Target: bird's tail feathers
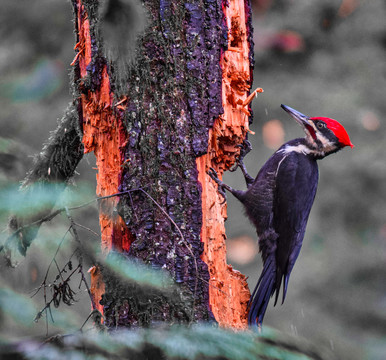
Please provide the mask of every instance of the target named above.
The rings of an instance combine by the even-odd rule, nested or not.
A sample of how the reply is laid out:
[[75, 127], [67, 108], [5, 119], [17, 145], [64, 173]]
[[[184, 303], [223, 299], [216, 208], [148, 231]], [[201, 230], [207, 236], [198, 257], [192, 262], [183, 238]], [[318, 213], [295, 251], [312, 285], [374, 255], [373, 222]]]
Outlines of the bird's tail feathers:
[[[276, 284], [275, 288], [276, 292], [275, 297], [274, 306], [276, 306], [279, 295], [280, 290], [281, 286], [282, 275], [280, 271], [281, 270], [276, 269], [276, 277], [275, 275], [276, 280], [275, 284]], [[283, 300], [284, 302], [284, 299]]]
[[289, 275], [290, 274], [285, 274], [284, 277], [282, 273], [280, 270], [276, 269], [276, 279], [275, 290], [273, 291], [276, 291], [275, 298], [274, 306], [276, 306], [278, 300], [281, 287], [281, 284], [283, 284], [282, 300], [281, 303], [282, 304], [284, 303], [288, 287]]
[[262, 323], [269, 301], [275, 290], [276, 276], [276, 266], [274, 257], [269, 257], [264, 265], [263, 271], [253, 292], [250, 300], [248, 306], [249, 307], [248, 322], [250, 326], [257, 326], [261, 327]]
[[283, 304], [285, 299], [288, 287], [289, 278], [290, 274], [286, 274], [283, 279], [283, 291], [282, 304]]

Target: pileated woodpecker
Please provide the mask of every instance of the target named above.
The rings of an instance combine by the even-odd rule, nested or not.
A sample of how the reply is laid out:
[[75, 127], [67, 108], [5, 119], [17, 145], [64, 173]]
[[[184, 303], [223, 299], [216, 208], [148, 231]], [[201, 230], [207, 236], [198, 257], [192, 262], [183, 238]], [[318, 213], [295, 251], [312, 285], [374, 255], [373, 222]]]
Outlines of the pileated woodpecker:
[[281, 105], [283, 109], [293, 117], [302, 127], [306, 134], [305, 138], [300, 138], [289, 141], [280, 147], [263, 166], [255, 179], [247, 173], [243, 160], [244, 156], [252, 149], [249, 142], [245, 141], [241, 148], [236, 167], [240, 167], [244, 175], [247, 187], [246, 191], [235, 190], [218, 179], [216, 171], [212, 167], [208, 173], [219, 186], [219, 192], [225, 196], [225, 190], [230, 192], [243, 203], [247, 215], [256, 228], [259, 241], [259, 246], [264, 266], [257, 284], [250, 299], [248, 320], [249, 324], [261, 327], [266, 309], [270, 299], [276, 291], [275, 302], [276, 306], [282, 282], [283, 283], [282, 304], [285, 299], [290, 275], [301, 248], [309, 215], [317, 189], [318, 179], [318, 167], [316, 161], [338, 151], [346, 146], [353, 146], [344, 127], [338, 121], [324, 117], [309, 117], [285, 105]]

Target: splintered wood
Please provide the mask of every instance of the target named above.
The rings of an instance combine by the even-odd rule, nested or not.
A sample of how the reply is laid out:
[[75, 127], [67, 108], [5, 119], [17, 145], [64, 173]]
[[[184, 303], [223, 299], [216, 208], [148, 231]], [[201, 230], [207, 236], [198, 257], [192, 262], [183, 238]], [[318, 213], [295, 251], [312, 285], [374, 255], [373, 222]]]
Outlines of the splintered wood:
[[197, 159], [197, 166], [199, 170], [199, 180], [202, 184], [203, 214], [203, 225], [201, 236], [205, 246], [203, 259], [208, 265], [210, 276], [210, 305], [215, 318], [222, 327], [247, 328], [247, 309], [250, 293], [245, 276], [226, 263], [225, 227], [224, 222], [226, 218], [226, 204], [222, 204], [223, 199], [217, 190], [217, 186], [207, 174], [208, 167], [213, 167], [217, 170], [220, 178], [224, 170], [228, 169], [234, 164], [238, 149], [235, 145], [242, 143], [249, 131], [249, 112], [248, 105], [257, 94], [263, 91], [260, 87], [254, 91], [248, 97], [252, 81], [250, 58], [250, 45], [248, 40], [247, 17], [251, 15], [245, 13], [246, 5], [244, 0], [231, 0], [224, 9], [228, 27], [228, 50], [223, 53], [221, 64], [223, 73], [222, 88], [222, 100], [224, 112], [215, 122], [209, 134], [209, 140], [208, 153]]
[[[123, 150], [127, 139], [126, 132], [120, 117], [112, 105], [113, 97], [110, 86], [110, 81], [106, 64], [101, 64], [99, 84], [97, 88], [93, 90], [81, 91], [80, 103], [82, 110], [82, 119], [84, 151], [88, 153], [93, 151], [96, 157], [97, 171], [97, 187], [96, 192], [99, 197], [111, 195], [118, 192], [123, 159]], [[117, 214], [116, 207], [118, 200], [117, 196], [100, 201], [100, 209], [99, 216], [101, 231], [101, 244], [102, 252], [106, 254], [111, 248], [121, 250], [128, 250], [131, 242], [131, 237], [121, 217]], [[78, 51], [71, 65], [79, 64], [79, 89], [83, 88], [88, 75], [88, 69], [92, 61], [92, 53], [90, 27], [87, 13], [80, 0], [79, 0], [77, 17], [78, 41], [74, 49]], [[104, 285], [100, 270], [95, 266], [90, 269], [91, 279], [91, 292], [98, 310], [103, 314], [103, 306], [99, 302], [104, 291]]]
[[[113, 100], [107, 66], [102, 65], [99, 87], [96, 90], [81, 94], [81, 101], [83, 120], [83, 140], [85, 153], [94, 152], [97, 166], [97, 193], [99, 197], [111, 195], [118, 192], [123, 159], [123, 151], [127, 138], [125, 129], [118, 113], [114, 111], [112, 104]], [[126, 230], [126, 226], [116, 211], [117, 197], [101, 200], [100, 204], [101, 250], [106, 253], [113, 247], [119, 250], [128, 250], [130, 245], [130, 237]], [[74, 59], [73, 65], [78, 59], [81, 79], [80, 88], [87, 75], [87, 68], [92, 60], [90, 27], [86, 11], [79, 0], [77, 20], [79, 32], [79, 40], [75, 48], [78, 52]]]

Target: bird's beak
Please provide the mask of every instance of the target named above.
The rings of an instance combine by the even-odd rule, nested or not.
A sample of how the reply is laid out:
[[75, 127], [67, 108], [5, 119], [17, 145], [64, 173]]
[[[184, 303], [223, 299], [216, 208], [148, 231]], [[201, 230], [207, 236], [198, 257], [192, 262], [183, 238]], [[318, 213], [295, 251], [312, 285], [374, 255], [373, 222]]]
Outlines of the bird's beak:
[[285, 105], [281, 104], [281, 107], [295, 119], [299, 125], [300, 125], [305, 129], [309, 129], [309, 126], [312, 126], [310, 122], [309, 123], [310, 118], [309, 117], [290, 107]]

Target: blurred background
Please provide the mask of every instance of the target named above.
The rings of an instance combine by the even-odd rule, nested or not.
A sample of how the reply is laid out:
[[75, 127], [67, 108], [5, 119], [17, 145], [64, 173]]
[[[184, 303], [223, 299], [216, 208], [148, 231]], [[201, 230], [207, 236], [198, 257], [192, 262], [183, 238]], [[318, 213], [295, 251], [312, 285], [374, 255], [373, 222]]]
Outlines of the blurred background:
[[[344, 125], [354, 145], [354, 149], [347, 148], [319, 162], [320, 180], [315, 202], [310, 216], [302, 250], [291, 275], [286, 301], [283, 306], [270, 304], [265, 319], [266, 325], [322, 343], [338, 354], [341, 359], [386, 359], [386, 104], [385, 100], [386, 80], [386, 2], [379, 0], [309, 1], [254, 0], [253, 16], [255, 49], [254, 87], [261, 87], [266, 91], [253, 101], [254, 121], [250, 129], [257, 135], [248, 135], [254, 150], [244, 159], [249, 173], [254, 176], [269, 157], [284, 141], [303, 136], [301, 128], [280, 108], [280, 104], [286, 104], [310, 116], [326, 116], [336, 119]], [[228, 212], [227, 229], [229, 262], [247, 276], [252, 290], [263, 267], [256, 246], [257, 238], [255, 231], [243, 214], [243, 209], [237, 200], [228, 195]], [[225, 174], [224, 181], [235, 188], [246, 189], [240, 172]]]
[[[283, 306], [269, 307], [265, 320], [266, 325], [328, 347], [341, 359], [385, 359], [386, 355], [386, 105], [385, 99], [386, 81], [386, 4], [384, 0], [252, 0], [255, 50], [254, 88], [261, 87], [266, 91], [253, 102], [254, 121], [250, 129], [257, 134], [249, 136], [254, 151], [244, 160], [249, 171], [253, 177], [269, 157], [284, 141], [303, 136], [302, 130], [279, 106], [283, 103], [311, 116], [326, 116], [336, 119], [344, 125], [356, 148], [348, 148], [319, 162], [320, 176], [319, 188], [309, 221], [302, 251], [292, 273], [286, 301]], [[40, 151], [50, 132], [55, 129], [71, 98], [69, 87], [69, 66], [75, 54], [71, 4], [62, 0], [2, 0], [0, 23], [0, 183], [3, 190], [11, 182], [17, 185], [32, 164], [34, 154]], [[26, 295], [40, 284], [48, 266], [68, 226], [64, 216], [41, 228], [39, 242], [34, 243], [27, 258], [15, 271], [1, 267], [0, 286], [8, 286]], [[262, 268], [255, 231], [243, 214], [242, 206], [229, 195], [227, 228], [229, 263], [248, 276], [251, 288], [255, 285]], [[95, 191], [94, 155], [88, 155], [82, 161], [74, 181], [87, 198], [93, 198]], [[97, 209], [91, 206], [77, 213], [77, 221], [98, 232]], [[240, 189], [246, 187], [240, 173], [229, 173], [224, 176], [225, 183]], [[89, 314], [89, 302], [83, 291], [79, 291], [75, 308], [82, 314]], [[25, 334], [25, 327], [2, 322], [0, 332], [17, 335]], [[35, 334], [45, 334], [45, 321], [31, 325], [28, 331]], [[71, 239], [64, 239], [63, 249], [71, 254]], [[85, 317], [69, 316], [65, 321], [82, 322]], [[89, 231], [81, 235], [97, 242]], [[37, 308], [41, 307], [43, 298], [36, 298]], [[1, 225], [6, 223], [4, 211]], [[55, 327], [50, 325], [50, 331], [55, 332]]]
[[[0, 16], [0, 202], [0, 234], [2, 241], [7, 235], [7, 220], [12, 201], [9, 200], [33, 164], [34, 156], [40, 152], [44, 143], [48, 140], [51, 131], [55, 130], [67, 107], [72, 98], [70, 91], [70, 65], [75, 55], [75, 38], [71, 2], [59, 0], [18, 1], [2, 0]], [[54, 324], [50, 319], [47, 327], [45, 316], [36, 323], [32, 320], [45, 305], [43, 288], [31, 298], [43, 281], [50, 264], [57, 250], [56, 262], [60, 269], [65, 266], [71, 256], [75, 268], [77, 262], [74, 253], [75, 246], [73, 238], [68, 232], [69, 222], [64, 213], [40, 228], [38, 238], [29, 249], [26, 258], [15, 258], [19, 263], [15, 269], [7, 267], [2, 255], [0, 259], [0, 305], [14, 320], [0, 313], [0, 338], [20, 339], [20, 336], [45, 336], [80, 327], [90, 312], [90, 300], [82, 285], [79, 289], [80, 277], [76, 273], [70, 286], [76, 291], [76, 303], [70, 307], [62, 304], [57, 310], [52, 306]], [[83, 158], [78, 168], [72, 186], [73, 190], [66, 191], [62, 197], [67, 199], [74, 194], [71, 204], [81, 204], [95, 197], [96, 175], [94, 154], [89, 154]], [[76, 221], [99, 233], [98, 211], [95, 203], [73, 213]], [[100, 241], [97, 236], [86, 230], [79, 229], [81, 237], [97, 246]], [[53, 262], [47, 275], [47, 282], [52, 284], [58, 272]], [[47, 292], [47, 300], [51, 299], [51, 288]], [[67, 265], [64, 279], [70, 272]], [[86, 262], [84, 270], [87, 274], [88, 267]]]

